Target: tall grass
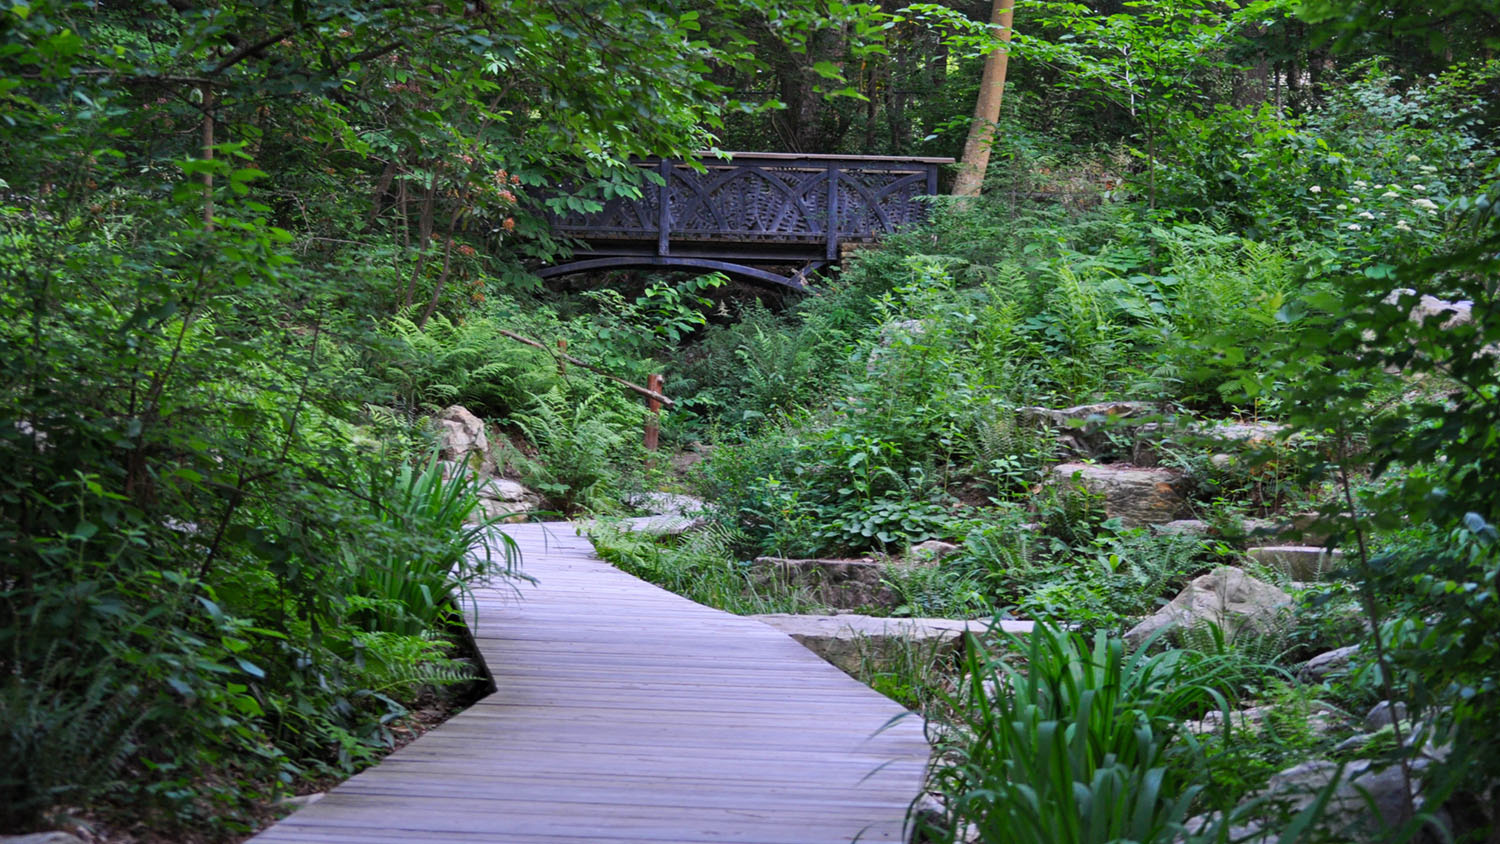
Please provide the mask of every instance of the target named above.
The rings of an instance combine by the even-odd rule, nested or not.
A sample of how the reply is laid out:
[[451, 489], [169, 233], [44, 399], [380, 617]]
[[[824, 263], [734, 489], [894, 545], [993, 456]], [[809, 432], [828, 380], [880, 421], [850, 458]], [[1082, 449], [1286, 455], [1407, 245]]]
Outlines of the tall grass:
[[947, 796], [946, 815], [928, 837], [953, 842], [961, 831], [984, 841], [1044, 844], [1168, 840], [1181, 834], [1199, 788], [1187, 780], [1195, 762], [1173, 757], [1202, 754], [1194, 738], [1181, 727], [1182, 721], [1215, 707], [1227, 712], [1228, 704], [1216, 659], [1185, 650], [1127, 654], [1122, 641], [1100, 633], [1090, 640], [1042, 623], [1024, 640], [1006, 634], [1005, 651], [1024, 654], [1024, 669], [970, 639], [958, 690], [943, 701], [955, 717], [940, 729], [938, 760], [930, 772], [929, 788]]
[[[509, 577], [518, 576], [519, 552], [513, 539], [493, 529], [494, 521], [466, 522], [478, 508], [481, 479], [464, 471], [446, 479], [434, 454], [421, 469], [403, 463], [390, 475], [378, 469], [370, 482], [370, 501], [375, 516], [383, 527], [412, 540], [372, 561], [363, 550], [345, 545], [342, 552], [353, 571], [354, 593], [363, 599], [355, 618], [370, 630], [409, 635], [420, 634], [442, 620], [453, 616], [475, 581], [495, 573]], [[495, 560], [491, 540], [499, 545], [500, 561]]]

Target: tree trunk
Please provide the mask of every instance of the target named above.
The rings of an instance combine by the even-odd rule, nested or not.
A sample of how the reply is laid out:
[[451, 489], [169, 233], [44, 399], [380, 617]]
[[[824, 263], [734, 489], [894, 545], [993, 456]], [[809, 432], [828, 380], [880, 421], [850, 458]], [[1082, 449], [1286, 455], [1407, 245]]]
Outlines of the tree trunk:
[[964, 148], [960, 170], [952, 191], [955, 196], [979, 196], [986, 172], [1001, 105], [1008, 61], [1008, 46], [1012, 34], [1013, 0], [994, 0], [991, 21], [992, 28], [997, 29], [1001, 44], [986, 57], [974, 116]]

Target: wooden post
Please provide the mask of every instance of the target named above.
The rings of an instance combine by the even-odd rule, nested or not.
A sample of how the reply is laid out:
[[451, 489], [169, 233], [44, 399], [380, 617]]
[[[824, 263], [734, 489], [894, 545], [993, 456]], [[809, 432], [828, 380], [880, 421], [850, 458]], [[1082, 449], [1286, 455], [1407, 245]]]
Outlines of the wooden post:
[[567, 372], [567, 353], [568, 341], [564, 338], [559, 338], [556, 343], [559, 354], [557, 361], [557, 370], [559, 377], [566, 378]]
[[[661, 402], [653, 398], [648, 398], [647, 403], [649, 414], [646, 420], [644, 434], [644, 446], [649, 451], [656, 451], [659, 443], [659, 416], [661, 408]], [[664, 385], [664, 377], [659, 374], [648, 375], [647, 384], [647, 389], [660, 393]]]

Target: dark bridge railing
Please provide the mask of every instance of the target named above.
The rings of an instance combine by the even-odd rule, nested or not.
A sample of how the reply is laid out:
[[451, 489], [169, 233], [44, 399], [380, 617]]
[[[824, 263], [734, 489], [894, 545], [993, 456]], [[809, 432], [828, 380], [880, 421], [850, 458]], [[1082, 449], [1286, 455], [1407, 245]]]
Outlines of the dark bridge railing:
[[[542, 277], [619, 266], [672, 266], [711, 269], [800, 288], [806, 272], [839, 259], [842, 244], [867, 241], [925, 218], [927, 206], [917, 198], [937, 194], [938, 168], [952, 159], [736, 153], [727, 161], [705, 154], [696, 159], [706, 169], [702, 173], [682, 162], [669, 160], [642, 162], [641, 166], [654, 169], [664, 183], [644, 185], [640, 199], [612, 198], [599, 212], [554, 218], [554, 230], [586, 243], [571, 263], [541, 269]], [[754, 264], [806, 264], [791, 277], [777, 275]]]

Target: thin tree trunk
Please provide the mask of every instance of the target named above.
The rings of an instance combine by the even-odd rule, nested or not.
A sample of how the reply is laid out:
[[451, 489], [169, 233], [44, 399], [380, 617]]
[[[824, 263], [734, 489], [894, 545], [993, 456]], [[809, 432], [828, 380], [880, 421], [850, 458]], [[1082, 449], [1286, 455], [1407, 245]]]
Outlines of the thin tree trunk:
[[952, 191], [955, 196], [979, 196], [988, 164], [1002, 101], [1008, 62], [1008, 45], [1012, 36], [1013, 0], [993, 0], [991, 27], [997, 30], [1001, 44], [986, 57], [975, 112], [962, 155], [961, 167]]
[[[213, 114], [214, 102], [214, 91], [210, 84], [205, 83], [200, 86], [203, 109], [202, 132], [202, 160], [212, 161], [215, 138], [215, 130]], [[214, 217], [213, 188], [213, 173], [206, 168], [202, 174], [204, 203], [203, 208], [203, 220], [206, 229], [212, 230]]]

